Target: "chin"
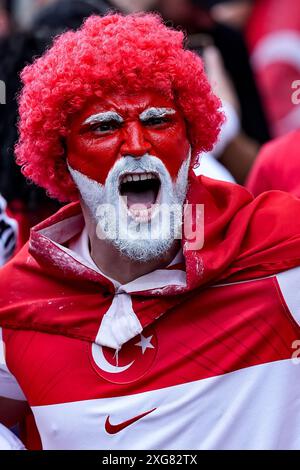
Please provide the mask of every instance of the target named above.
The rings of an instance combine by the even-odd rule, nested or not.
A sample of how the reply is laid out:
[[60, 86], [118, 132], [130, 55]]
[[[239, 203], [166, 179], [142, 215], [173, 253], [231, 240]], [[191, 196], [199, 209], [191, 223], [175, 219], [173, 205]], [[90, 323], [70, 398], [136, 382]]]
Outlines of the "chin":
[[148, 240], [144, 240], [132, 242], [129, 240], [113, 240], [112, 242], [114, 246], [118, 249], [121, 254], [133, 262], [145, 263], [153, 261], [158, 260], [164, 257], [168, 251], [173, 247], [174, 240], [152, 240], [151, 242]]

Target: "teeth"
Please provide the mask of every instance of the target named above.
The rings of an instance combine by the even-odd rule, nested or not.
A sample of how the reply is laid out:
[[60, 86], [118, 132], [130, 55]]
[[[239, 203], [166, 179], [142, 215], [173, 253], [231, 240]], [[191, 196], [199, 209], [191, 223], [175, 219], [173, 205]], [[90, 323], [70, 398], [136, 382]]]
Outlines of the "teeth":
[[152, 179], [157, 179], [157, 177], [155, 174], [151, 173], [142, 173], [138, 174], [126, 175], [122, 178], [122, 183], [126, 183], [126, 182], [143, 180]]

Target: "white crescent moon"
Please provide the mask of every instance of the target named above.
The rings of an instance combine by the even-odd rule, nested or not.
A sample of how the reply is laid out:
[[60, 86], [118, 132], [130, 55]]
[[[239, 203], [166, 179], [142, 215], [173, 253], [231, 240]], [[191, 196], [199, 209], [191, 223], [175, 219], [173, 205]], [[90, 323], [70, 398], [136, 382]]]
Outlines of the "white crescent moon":
[[92, 345], [92, 355], [94, 360], [98, 366], [102, 371], [114, 374], [123, 372], [130, 368], [132, 366], [135, 361], [133, 361], [130, 363], [126, 365], [121, 367], [115, 366], [109, 363], [104, 356], [102, 347], [94, 343]]

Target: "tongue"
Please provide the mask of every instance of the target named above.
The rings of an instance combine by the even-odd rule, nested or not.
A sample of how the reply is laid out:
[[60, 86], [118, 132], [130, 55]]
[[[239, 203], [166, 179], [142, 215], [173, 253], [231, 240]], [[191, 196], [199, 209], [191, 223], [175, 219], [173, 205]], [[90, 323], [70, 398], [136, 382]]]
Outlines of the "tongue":
[[154, 189], [147, 189], [149, 190], [139, 192], [127, 191], [125, 191], [122, 195], [127, 197], [127, 204], [128, 208], [135, 204], [140, 204], [145, 206], [146, 208], [150, 208], [153, 203], [154, 205], [156, 198], [156, 193]]

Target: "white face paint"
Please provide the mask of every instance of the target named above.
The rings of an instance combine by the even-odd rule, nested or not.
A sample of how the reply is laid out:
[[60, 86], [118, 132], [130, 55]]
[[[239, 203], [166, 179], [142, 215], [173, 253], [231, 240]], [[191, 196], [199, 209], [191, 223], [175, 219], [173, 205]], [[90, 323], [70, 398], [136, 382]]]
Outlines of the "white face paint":
[[124, 122], [122, 117], [117, 113], [113, 111], [106, 111], [108, 112], [103, 112], [91, 115], [81, 124], [83, 125], [92, 124], [109, 122], [110, 121], [115, 121], [121, 124], [122, 123]]
[[152, 118], [162, 118], [169, 115], [175, 114], [177, 112], [172, 108], [163, 108], [151, 107], [142, 112], [139, 117], [141, 122], [144, 122]]
[[[173, 182], [169, 173], [162, 161], [158, 158], [147, 154], [139, 158], [127, 156], [117, 161], [108, 174], [104, 186], [69, 166], [70, 172], [77, 187], [90, 216], [96, 224], [98, 237], [108, 239], [122, 254], [135, 261], [146, 262], [162, 256], [171, 248], [176, 238], [181, 238], [182, 210], [187, 190], [191, 151], [181, 166], [175, 182]], [[146, 212], [140, 211], [134, 212], [134, 204], [129, 208], [120, 193], [120, 182], [126, 173], [134, 177], [138, 174], [156, 174], [160, 181], [160, 188], [154, 205], [150, 208], [146, 209], [147, 217], [134, 216]]]

